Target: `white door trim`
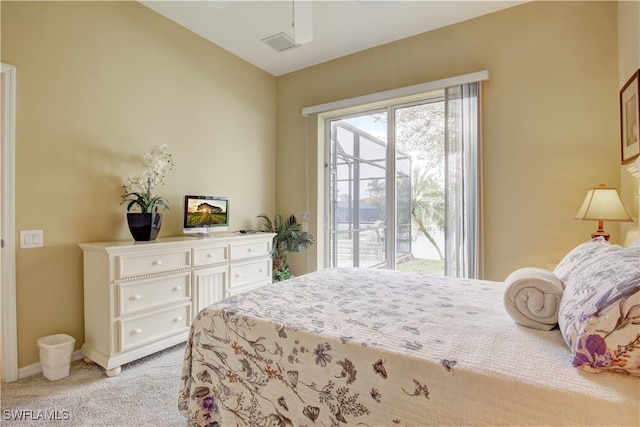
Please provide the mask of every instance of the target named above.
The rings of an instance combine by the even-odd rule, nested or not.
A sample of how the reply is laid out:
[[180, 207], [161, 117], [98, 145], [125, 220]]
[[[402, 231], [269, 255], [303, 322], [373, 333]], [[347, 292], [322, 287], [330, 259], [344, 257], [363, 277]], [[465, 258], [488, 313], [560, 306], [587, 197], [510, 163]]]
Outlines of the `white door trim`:
[[2, 97], [2, 120], [1, 151], [2, 159], [0, 180], [2, 187], [0, 204], [2, 211], [0, 215], [2, 238], [4, 242], [0, 257], [0, 272], [1, 292], [0, 303], [2, 312], [1, 317], [1, 329], [2, 339], [1, 354], [2, 382], [16, 381], [18, 377], [18, 357], [17, 334], [15, 256], [15, 140], [16, 90], [16, 70], [14, 66], [2, 63], [1, 67]]

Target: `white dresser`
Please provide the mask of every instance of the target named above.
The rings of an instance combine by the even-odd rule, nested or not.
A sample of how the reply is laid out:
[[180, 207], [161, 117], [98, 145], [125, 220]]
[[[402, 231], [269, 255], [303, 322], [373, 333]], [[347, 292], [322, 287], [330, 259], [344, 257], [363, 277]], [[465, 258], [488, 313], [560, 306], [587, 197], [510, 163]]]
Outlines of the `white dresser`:
[[270, 255], [274, 233], [241, 234], [222, 233], [206, 238], [187, 237], [161, 238], [151, 242], [119, 241], [81, 244], [84, 262], [84, 307], [85, 341], [81, 350], [86, 360], [91, 360], [105, 368], [108, 376], [119, 375], [122, 365], [187, 340], [192, 320], [201, 309], [225, 297], [271, 283], [272, 265]]

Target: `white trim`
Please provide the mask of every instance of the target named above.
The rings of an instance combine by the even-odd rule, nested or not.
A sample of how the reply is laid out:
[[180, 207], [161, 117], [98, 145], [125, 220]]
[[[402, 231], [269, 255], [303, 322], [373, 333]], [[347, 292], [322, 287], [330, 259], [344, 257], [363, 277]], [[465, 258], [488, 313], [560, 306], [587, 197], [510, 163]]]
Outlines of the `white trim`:
[[[43, 372], [41, 361], [36, 363], [32, 364], [19, 369], [18, 372], [18, 379], [22, 379], [33, 375], [38, 374]], [[77, 350], [72, 353], [71, 358], [71, 362], [78, 360], [83, 358], [83, 355], [80, 350]]]
[[5, 244], [0, 256], [1, 288], [0, 304], [1, 308], [2, 346], [1, 350], [2, 364], [2, 382], [14, 381], [18, 379], [18, 362], [16, 300], [15, 255], [15, 116], [16, 94], [16, 70], [14, 66], [2, 63], [1, 68], [3, 93], [2, 98], [3, 123], [2, 132], [2, 144], [1, 148], [2, 160], [1, 171], [2, 175], [1, 226], [2, 236]]
[[476, 72], [409, 86], [361, 96], [317, 105], [303, 108], [302, 113], [303, 116], [351, 107], [383, 101], [391, 99], [414, 95], [454, 86], [482, 81], [489, 80], [489, 70], [484, 70]]

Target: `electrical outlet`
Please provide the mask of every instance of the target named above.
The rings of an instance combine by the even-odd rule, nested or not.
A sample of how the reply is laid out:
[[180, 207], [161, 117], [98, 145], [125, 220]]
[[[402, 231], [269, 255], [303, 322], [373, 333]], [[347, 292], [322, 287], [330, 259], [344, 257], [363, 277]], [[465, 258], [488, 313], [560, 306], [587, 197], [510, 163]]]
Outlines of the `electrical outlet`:
[[20, 232], [20, 249], [32, 248], [43, 247], [43, 230], [25, 230]]

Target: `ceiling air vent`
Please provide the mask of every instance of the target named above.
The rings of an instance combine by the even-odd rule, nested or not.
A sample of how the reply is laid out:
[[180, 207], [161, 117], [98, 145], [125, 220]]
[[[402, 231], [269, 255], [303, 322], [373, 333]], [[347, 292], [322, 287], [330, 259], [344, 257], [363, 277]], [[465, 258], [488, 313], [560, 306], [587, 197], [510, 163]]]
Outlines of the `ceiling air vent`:
[[260, 40], [279, 53], [299, 46], [292, 38], [285, 33], [283, 32], [267, 37]]

